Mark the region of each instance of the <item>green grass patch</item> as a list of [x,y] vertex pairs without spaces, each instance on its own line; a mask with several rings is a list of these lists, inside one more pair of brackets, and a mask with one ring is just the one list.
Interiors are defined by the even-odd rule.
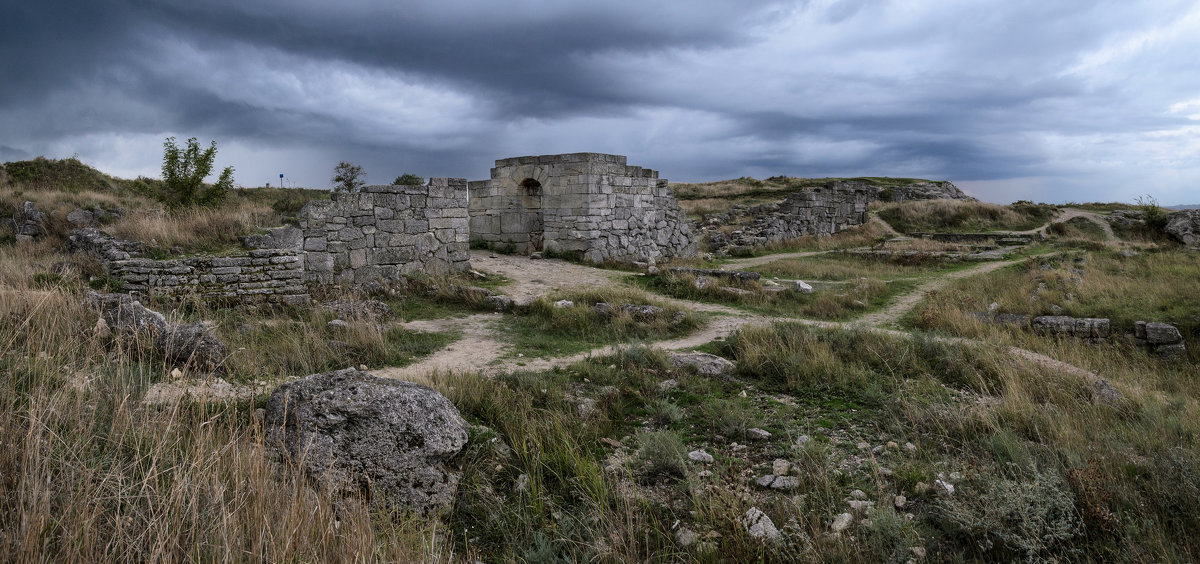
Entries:
[[[641,341],[665,339],[684,335],[699,327],[702,322],[696,314],[666,303],[657,301],[644,293],[626,289],[606,289],[574,292],[552,297],[542,297],[521,308],[513,315],[504,317],[505,333],[513,346],[510,354],[523,354],[527,356],[561,356],[585,351],[606,345],[635,343]],[[621,306],[627,304],[646,305],[656,308],[651,315],[623,310]],[[610,304],[611,313],[599,312],[594,306],[599,303]],[[574,303],[568,307],[557,307],[554,302],[565,299]]]

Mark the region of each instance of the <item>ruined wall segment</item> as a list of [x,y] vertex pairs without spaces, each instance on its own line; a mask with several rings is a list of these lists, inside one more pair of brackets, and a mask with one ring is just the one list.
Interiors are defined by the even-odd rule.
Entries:
[[625,262],[656,260],[696,255],[696,246],[690,227],[666,180],[659,179],[657,171],[628,165],[624,156],[592,153],[519,157],[497,160],[489,180],[470,183],[470,236],[480,243],[521,253],[540,251],[576,255],[593,262],[611,260]]
[[356,193],[334,193],[331,200],[311,202],[299,214],[300,228],[303,234],[301,247],[305,254],[304,268],[307,280],[322,283],[358,283],[407,275],[415,273],[441,274],[469,269],[469,232],[467,202],[467,183],[465,179],[433,178],[425,186],[391,185],[366,186]]

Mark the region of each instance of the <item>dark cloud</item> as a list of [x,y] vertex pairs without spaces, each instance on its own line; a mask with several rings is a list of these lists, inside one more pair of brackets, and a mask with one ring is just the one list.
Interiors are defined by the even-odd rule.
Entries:
[[1085,190],[1119,195],[1131,179],[1141,179],[1141,192],[1162,190],[1164,203],[1190,197],[1176,184],[1200,181],[1200,148],[1195,129],[1200,118],[1200,79],[1191,56],[1200,46],[1200,13],[1190,1],[1161,0],[1147,4],[1110,1],[958,4],[872,0],[634,2],[366,2],[288,1],[188,3],[144,0],[98,2],[27,2],[8,7],[0,25],[0,158],[8,160],[40,154],[81,157],[109,170],[154,174],[162,138],[170,135],[216,139],[247,185],[259,184],[283,169],[300,184],[323,186],[338,159],[362,162],[375,182],[402,173],[483,177],[493,159],[519,154],[589,150],[622,153],[673,178],[695,180],[758,174],[927,176],[974,182],[1003,200],[1005,181],[1020,195],[1044,186],[1047,200],[1081,199]]

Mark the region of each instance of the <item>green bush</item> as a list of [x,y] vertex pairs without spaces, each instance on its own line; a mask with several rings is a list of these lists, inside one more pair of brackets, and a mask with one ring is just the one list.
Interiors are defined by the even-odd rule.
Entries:
[[395,185],[420,185],[424,184],[424,178],[410,173],[405,173],[395,178],[392,184]]
[[686,468],[685,460],[686,449],[682,441],[675,433],[665,430],[660,431],[640,431],[637,436],[639,447],[635,458],[646,479],[664,478],[681,478],[685,476]]
[[221,173],[216,183],[205,187],[204,180],[211,173],[216,153],[216,144],[213,140],[209,147],[202,151],[195,136],[188,139],[185,148],[181,148],[176,144],[174,136],[164,140],[164,151],[162,168],[163,183],[159,198],[171,208],[186,208],[197,204],[214,207],[222,203],[233,187],[233,167],[226,167]]

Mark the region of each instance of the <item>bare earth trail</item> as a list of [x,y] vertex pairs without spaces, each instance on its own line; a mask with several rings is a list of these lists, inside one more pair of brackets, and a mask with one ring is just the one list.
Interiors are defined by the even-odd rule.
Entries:
[[[611,345],[568,356],[549,358],[514,358],[508,355],[504,336],[495,322],[501,318],[501,314],[489,313],[458,318],[409,322],[405,328],[424,331],[461,331],[462,339],[414,364],[375,370],[374,375],[422,382],[433,372],[477,373],[486,376],[518,370],[545,370],[574,363],[590,357],[612,354],[625,345]],[[839,322],[759,315],[735,308],[658,296],[660,300],[697,311],[713,314],[706,326],[689,335],[647,344],[666,350],[690,349],[729,335],[743,327],[790,321],[823,328],[864,330],[902,337],[912,336],[911,332],[884,327],[894,323],[919,304],[928,293],[942,288],[956,280],[987,273],[1020,262],[1015,260],[986,263],[973,268],[950,273],[925,283],[898,298],[885,309],[848,322]],[[472,265],[479,269],[504,275],[513,281],[505,289],[519,302],[525,303],[556,290],[574,289],[618,284],[628,273],[601,269],[553,259],[533,260],[523,256],[495,255],[485,251],[472,251]],[[1095,373],[1029,350],[1009,347],[1006,352],[1022,359],[1091,380],[1099,379]],[[775,260],[820,254],[819,250],[811,253],[790,253],[753,258]],[[934,337],[938,341],[956,344],[981,343],[973,340],[951,337]]]
[[1099,214],[1075,208],[1063,208],[1047,223],[1037,228],[1029,230],[1013,232],[1015,234],[1033,235],[1034,234],[1045,234],[1050,225],[1054,223],[1063,223],[1075,218],[1083,218],[1099,226],[1105,234],[1108,241],[1115,241],[1117,239],[1109,223]]

